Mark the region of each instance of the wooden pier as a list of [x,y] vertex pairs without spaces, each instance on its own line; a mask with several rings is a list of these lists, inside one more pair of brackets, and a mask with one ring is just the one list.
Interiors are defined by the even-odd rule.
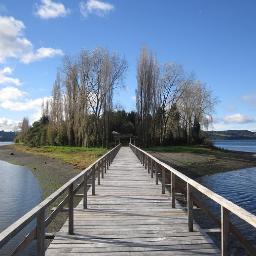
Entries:
[[220,253],[211,240],[194,224],[194,232],[188,232],[188,222],[187,213],[176,202],[176,208],[172,208],[171,198],[168,193],[162,195],[162,188],[160,184],[156,186],[154,178],[153,180],[129,147],[122,147],[113,162],[100,186],[97,187],[95,196],[88,196],[88,209],[83,209],[82,201],[74,211],[74,235],[68,235],[68,221],[56,235],[55,238],[46,252],[46,256],[77,255],[100,255],[104,256],[143,255],[219,255]]
[[[216,255],[229,256],[230,234],[238,240],[248,255],[256,255],[255,246],[245,238],[232,222],[230,215],[236,216],[256,229],[256,216],[228,200],[217,194],[134,145],[130,144],[130,148],[119,145],[112,149],[80,173],[65,184],[26,214],[3,231],[0,235],[0,252],[7,245],[30,224],[34,224],[28,234],[12,249],[11,256],[21,255],[26,247],[36,240],[36,256],[73,256],[90,255],[95,256],[152,255]],[[194,221],[195,205],[200,207],[219,228],[221,239],[221,246],[220,250],[216,247],[207,235]],[[47,234],[47,228],[57,215],[63,211],[68,211],[68,219],[60,231],[55,234]],[[210,199],[220,206],[221,210],[220,216],[214,216],[199,198],[197,194],[201,194],[206,198]],[[184,191],[186,199],[186,207],[182,207],[176,200],[177,192],[177,184]],[[74,208],[74,199],[78,195],[81,199],[79,205]],[[166,175],[171,178],[170,184],[166,184]],[[170,193],[166,190],[166,186],[170,186]],[[52,240],[48,248],[46,242]],[[60,202],[56,205],[56,200],[61,198]]]

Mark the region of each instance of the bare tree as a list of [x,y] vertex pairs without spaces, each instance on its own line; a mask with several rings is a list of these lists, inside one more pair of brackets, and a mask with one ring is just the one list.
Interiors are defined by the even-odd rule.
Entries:
[[160,76],[157,93],[158,93],[158,98],[157,96],[158,102],[159,113],[160,119],[159,117],[160,135],[160,143],[161,145],[166,138],[167,133],[168,123],[171,117],[175,114],[173,111],[177,101],[181,97],[183,90],[183,85],[185,81],[185,75],[182,67],[174,63],[167,63],[163,65],[161,71]]
[[[109,123],[110,119],[109,114],[112,109],[113,91],[119,84],[122,80],[124,74],[127,68],[127,64],[124,58],[119,57],[117,54],[110,54],[108,50],[102,48],[98,48],[91,52],[84,52],[83,55],[84,61],[89,64],[89,66],[86,84],[86,88],[88,97],[88,101],[89,109],[93,115],[93,127],[96,145],[100,143],[100,137],[102,140],[102,144],[106,146],[108,145],[109,137]],[[103,138],[101,134],[104,134]]]
[[159,66],[157,61],[155,57],[144,47],[141,51],[140,58],[138,63],[137,72],[137,83],[136,100],[136,104],[138,116],[137,120],[138,130],[138,135],[144,146],[148,146],[151,142],[153,136],[154,138],[154,131],[155,129],[152,120],[154,120],[155,115],[156,111],[156,91],[159,75]]
[[20,141],[24,141],[25,140],[29,130],[29,122],[28,118],[23,118],[23,119],[20,125],[20,129],[19,138],[22,140]]
[[64,104],[65,108],[64,110],[65,116],[65,120],[69,145],[76,145],[76,138],[75,138],[77,127],[76,117],[77,111],[78,88],[78,78],[77,65],[71,62],[70,58],[66,58],[64,65],[65,80],[64,85],[65,83]]
[[100,48],[90,51],[83,50],[77,58],[65,57],[62,74],[58,73],[53,87],[52,98],[47,102],[43,108],[43,115],[49,117],[48,134],[50,144],[59,144],[62,140],[60,134],[66,133],[69,145],[85,146],[94,145],[101,145],[108,146],[110,131],[110,120],[112,110],[113,92],[120,83],[127,68],[127,64],[124,58],[119,57],[117,54],[110,54],[108,50]]
[[182,125],[186,133],[187,143],[191,143],[193,136],[196,141],[199,137],[199,133],[201,129],[201,126],[208,126],[212,119],[212,115],[214,111],[214,108],[217,102],[217,98],[213,97],[212,93],[204,84],[199,81],[191,81],[188,83],[184,84],[182,97],[178,100],[178,107],[180,111],[181,115]]

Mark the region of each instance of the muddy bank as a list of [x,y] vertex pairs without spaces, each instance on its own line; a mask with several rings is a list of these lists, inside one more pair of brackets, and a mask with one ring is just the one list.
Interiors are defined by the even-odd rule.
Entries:
[[43,197],[45,198],[55,191],[62,185],[81,171],[70,164],[68,164],[58,159],[54,159],[40,155],[36,155],[15,150],[12,144],[7,146],[0,146],[0,160],[6,161],[10,163],[19,165],[24,166],[30,169],[38,180],[40,184],[43,191]]
[[[42,200],[46,198],[64,184],[70,179],[76,175],[81,171],[70,164],[68,164],[63,161],[58,159],[54,159],[40,155],[36,155],[15,150],[14,145],[10,145],[6,146],[0,146],[0,160],[2,160],[14,164],[24,166],[30,169],[34,175],[38,180],[43,192],[43,196]],[[68,216],[64,213],[60,213],[57,217],[49,227],[48,231],[53,232],[58,231],[65,221]],[[57,204],[59,200],[51,206],[53,207]]]
[[210,175],[216,173],[228,171],[241,169],[256,166],[256,153],[234,152],[236,151],[218,150],[216,149],[211,151],[203,153],[177,152],[150,152],[156,157],[167,164],[175,168],[183,173],[188,176],[195,179],[201,177],[205,175]]

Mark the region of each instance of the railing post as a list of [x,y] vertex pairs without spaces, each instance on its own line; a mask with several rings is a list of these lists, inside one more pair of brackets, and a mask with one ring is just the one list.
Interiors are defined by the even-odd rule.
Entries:
[[151,164],[152,163],[151,158],[148,157],[148,163],[147,167],[148,169],[148,173],[150,173],[150,168],[152,167]]
[[162,174],[162,194],[165,194],[165,168],[163,167],[161,168]]
[[110,152],[109,156],[110,154],[110,158],[109,167],[111,165],[113,157],[113,152]]
[[104,176],[104,160],[102,160],[100,165],[100,169],[102,173],[101,172],[102,178],[103,180]]
[[40,256],[44,256],[45,254],[45,210],[43,209],[38,213],[37,218],[36,234],[37,240],[37,253],[36,255]]
[[229,211],[225,208],[222,205],[221,207],[221,256],[228,256],[228,250],[229,232]]
[[105,156],[104,161],[104,171],[106,174],[107,170],[107,160]]
[[87,209],[87,173],[85,173],[84,176],[84,189],[83,193],[84,191],[83,204],[83,208],[86,209]]
[[69,228],[68,230],[70,235],[74,234],[74,210],[73,193],[73,183],[72,183],[69,188],[69,199],[68,203],[69,207],[68,213],[69,211]]
[[100,175],[101,177],[100,170],[100,163],[98,163],[97,166],[97,171],[98,181],[98,185],[100,185]]
[[158,171],[156,167],[155,172],[155,177],[156,185],[158,185]]
[[109,169],[110,163],[109,155],[107,155],[107,169]]
[[171,192],[172,204],[172,208],[175,208],[175,175],[172,171],[171,176]]
[[145,154],[145,169],[147,169],[148,163],[148,158]]
[[153,174],[154,170],[156,167],[156,165],[154,161],[152,159],[153,162],[150,174],[151,174],[151,178],[153,178]]
[[191,186],[188,182],[187,184],[187,204],[188,220],[188,228],[189,232],[193,232],[193,206],[192,193],[191,189],[192,190]]
[[92,171],[92,177],[91,175],[92,179],[92,195],[95,195],[95,165],[91,168],[93,168]]

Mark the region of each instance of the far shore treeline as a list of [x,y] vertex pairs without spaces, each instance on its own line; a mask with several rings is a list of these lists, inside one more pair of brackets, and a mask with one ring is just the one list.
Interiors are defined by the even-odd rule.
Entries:
[[23,119],[16,141],[32,146],[57,145],[82,146],[88,147],[97,146],[109,147],[115,143],[116,135],[131,137],[136,140],[136,144],[144,147],[160,145],[204,143],[202,128],[207,129],[212,120],[216,99],[206,85],[185,72],[181,66],[173,62],[165,63],[159,63],[158,59],[145,47],[141,51],[137,66],[136,111],[127,112],[113,105],[113,95],[116,90],[121,90],[128,66],[125,58],[104,48],[97,48],[93,50],[83,50],[75,57],[65,57],[62,67],[58,70],[52,91],[52,96],[42,105],[42,117],[30,126],[27,118]]

